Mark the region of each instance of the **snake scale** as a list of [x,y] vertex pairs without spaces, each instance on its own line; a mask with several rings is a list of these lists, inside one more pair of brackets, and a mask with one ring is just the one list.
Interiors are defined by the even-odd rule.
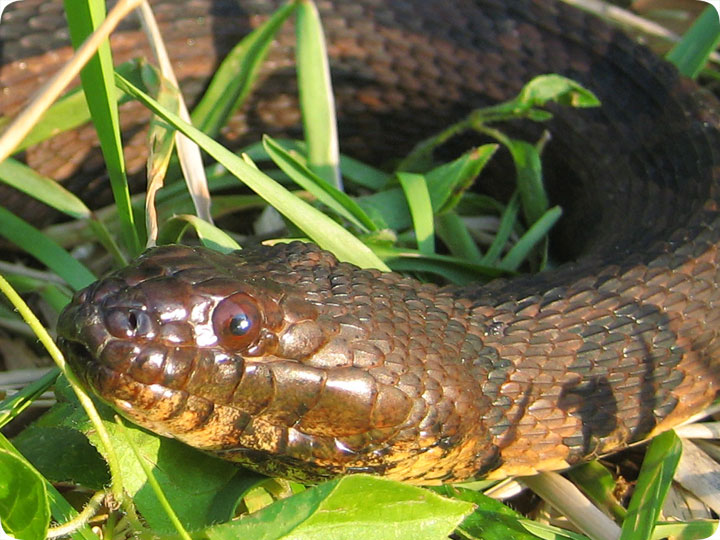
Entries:
[[[413,143],[473,108],[513,96],[533,75],[554,71],[576,79],[597,93],[604,105],[595,111],[559,110],[547,127],[553,135],[544,155],[550,193],[567,211],[553,244],[569,262],[552,272],[471,287],[438,287],[396,274],[357,269],[310,245],[249,248],[227,256],[193,247],[162,246],[77,294],[58,322],[59,342],[76,372],[104,399],[142,426],[266,473],[311,480],[353,472],[371,472],[414,483],[427,484],[561,469],[641,440],[674,426],[713,401],[720,382],[720,298],[718,189],[720,136],[716,102],[647,50],[599,20],[553,0],[336,1],[319,3],[328,34],[343,151],[376,162],[404,153]],[[153,3],[189,98],[199,93],[219,54],[276,6],[273,2],[191,0]],[[18,90],[36,85],[68,53],[50,1],[41,15],[29,0],[11,7],[0,30],[6,58],[0,76],[7,91],[0,96],[2,112],[11,113],[19,107]],[[260,132],[297,135],[298,124],[289,32],[275,45],[259,89],[221,137],[235,146]],[[79,185],[94,198],[101,174],[88,132],[80,130],[26,151],[26,160],[43,171]],[[118,59],[136,53],[142,35],[129,23],[113,40]],[[129,168],[140,169],[138,109],[129,104]],[[10,34],[25,21],[41,33]],[[533,135],[537,127],[513,127]]]

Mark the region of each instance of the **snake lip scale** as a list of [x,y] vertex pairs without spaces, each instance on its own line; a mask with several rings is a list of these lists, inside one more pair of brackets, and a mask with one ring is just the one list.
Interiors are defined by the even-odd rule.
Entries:
[[[358,269],[307,243],[253,247],[225,256],[200,247],[166,246],[150,249],[137,260],[77,293],[58,321],[58,342],[74,370],[99,396],[142,426],[266,473],[310,481],[353,472],[370,472],[409,482],[428,484],[556,470],[620,449],[678,424],[710,403],[717,396],[720,349],[720,213],[717,208],[720,137],[717,103],[653,54],[595,18],[553,0],[481,1],[337,2],[324,6],[344,150],[362,157],[401,153],[419,139],[475,107],[509,97],[534,75],[552,71],[574,78],[598,94],[603,106],[593,111],[557,110],[548,127],[554,135],[544,154],[549,189],[568,211],[554,244],[572,262],[548,273],[468,287],[437,287],[396,274]],[[240,115],[240,128],[292,132],[295,127],[286,38],[281,35],[258,95]],[[196,0],[191,9],[210,9],[206,17],[178,27],[196,32],[200,48],[206,35],[230,36],[247,14],[220,1]],[[157,2],[171,34],[185,15],[173,11],[172,3]],[[532,136],[535,127],[516,127]]]

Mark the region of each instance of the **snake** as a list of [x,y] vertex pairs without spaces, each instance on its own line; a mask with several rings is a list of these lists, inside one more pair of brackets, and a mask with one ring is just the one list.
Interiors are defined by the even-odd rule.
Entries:
[[[553,119],[541,126],[512,124],[510,133],[535,136],[545,128],[553,135],[543,154],[544,175],[552,198],[566,210],[551,243],[561,265],[549,271],[469,286],[435,285],[396,273],[358,268],[307,242],[249,247],[226,255],[201,247],[174,245],[151,248],[130,264],[76,293],[58,319],[58,343],[74,371],[98,396],[142,427],[266,474],[313,482],[348,473],[372,473],[415,484],[435,484],[561,470],[647,439],[686,420],[713,402],[720,384],[720,212],[717,205],[720,170],[720,123],[716,101],[667,62],[605,22],[556,0],[334,1],[319,5],[326,31],[337,106],[341,148],[351,155],[383,164],[473,109],[512,97],[535,75],[553,72],[573,78],[597,94],[603,106],[592,110],[553,109]],[[188,99],[198,96],[216,62],[244,32],[265,19],[277,3],[197,0],[185,3],[153,2]],[[259,132],[296,135],[300,128],[293,76],[291,28],[284,30],[273,47],[256,92],[219,138],[237,146]],[[7,9],[10,20],[35,22],[44,38],[8,39],[1,78],[9,89],[40,82],[69,53],[62,32],[48,32],[56,17],[39,17],[25,1]],[[25,160],[93,194],[99,179],[92,138],[75,131],[26,151]],[[130,22],[112,40],[119,60],[137,54],[143,37]],[[131,128],[129,172],[141,162],[140,128]],[[0,95],[2,112],[18,109],[17,91]],[[6,20],[0,31],[13,32]]]

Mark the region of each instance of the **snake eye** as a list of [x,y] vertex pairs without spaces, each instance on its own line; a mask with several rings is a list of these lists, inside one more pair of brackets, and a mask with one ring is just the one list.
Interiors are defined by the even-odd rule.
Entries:
[[244,293],[236,293],[221,301],[214,310],[212,318],[213,326],[219,342],[227,348],[238,350],[246,349],[254,343],[261,331],[262,316],[254,300]]

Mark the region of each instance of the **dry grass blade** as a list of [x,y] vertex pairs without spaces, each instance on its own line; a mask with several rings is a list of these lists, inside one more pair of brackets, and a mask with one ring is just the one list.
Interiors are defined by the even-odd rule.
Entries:
[[4,160],[11,155],[14,150],[31,130],[44,113],[67,87],[93,55],[100,45],[118,25],[120,21],[139,5],[142,0],[120,0],[100,26],[77,51],[75,55],[41,88],[38,94],[31,102],[15,119],[0,137],[0,161]]
[[[175,138],[181,167],[198,216],[212,224],[212,218],[210,210],[210,196],[200,150],[196,144],[181,133],[176,133]],[[148,36],[151,47],[159,65],[162,75],[177,88],[180,88],[152,10],[147,1],[143,1],[138,12],[140,20],[145,31]],[[190,115],[181,93],[178,92],[179,107],[178,114],[184,121],[191,123]]]

